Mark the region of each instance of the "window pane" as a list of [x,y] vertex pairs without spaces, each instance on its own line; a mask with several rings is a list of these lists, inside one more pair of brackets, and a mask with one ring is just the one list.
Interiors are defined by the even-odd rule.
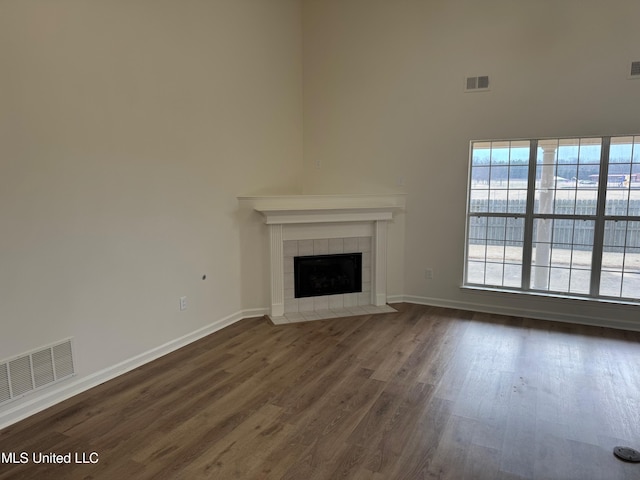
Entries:
[[580,164],[578,167],[576,183],[576,207],[575,214],[580,215],[595,215],[597,207],[598,187],[598,183],[597,179],[599,170],[599,165]]
[[[627,248],[625,252],[624,265],[624,271],[630,273],[640,273],[640,248]],[[640,291],[638,291],[636,296],[640,297]]]
[[488,223],[487,234],[488,244],[493,245],[503,245],[505,238],[506,218],[500,217],[488,217]]
[[524,213],[526,209],[527,183],[530,141],[499,141],[495,142],[472,142],[470,185],[470,199],[469,212],[514,213]]
[[490,217],[470,217],[467,251],[467,282],[493,286],[521,286],[522,254],[524,227],[524,218]]
[[469,212],[487,212],[489,208],[489,190],[472,190],[470,195],[470,199]]
[[640,286],[637,282],[637,276],[640,272],[640,221],[610,221],[605,221],[605,233],[603,247],[602,272],[600,278],[600,294],[603,295],[634,299],[640,299]]
[[593,189],[597,189],[599,169],[599,165],[579,164],[577,170],[577,176],[578,184],[579,188],[587,189],[589,188]]
[[569,292],[570,270],[566,268],[550,268],[550,274],[549,285],[548,290],[552,291],[565,292]]
[[470,218],[469,225],[469,244],[485,244],[487,236],[487,229],[488,221],[487,217],[477,217],[475,216]]
[[472,147],[472,166],[481,165],[488,165],[490,162],[491,142],[473,142]]
[[552,221],[553,223],[553,229],[552,233],[553,239],[553,243],[558,244],[566,244],[570,245],[572,243],[574,232],[574,220],[558,219]]
[[536,169],[537,173],[536,180],[536,200],[535,209],[536,213],[552,213],[554,208],[556,175],[556,165],[558,144],[557,140],[544,140],[539,142],[536,158]]
[[530,152],[530,148],[531,142],[528,140],[523,140],[519,141],[510,141],[510,163],[513,165],[528,165],[529,161]]
[[511,164],[509,172],[510,181],[513,185],[517,183],[519,188],[527,188],[528,176],[528,166],[525,162],[521,164]]
[[579,142],[580,144],[579,163],[584,164],[599,164],[601,157],[601,150],[602,138],[582,138]]
[[559,164],[577,164],[579,156],[580,148],[579,139],[560,139],[557,144],[553,143],[552,145],[557,146],[558,154],[558,160]]
[[508,213],[526,213],[526,208],[527,190],[510,190],[508,193],[508,204],[507,209]]
[[508,164],[502,164],[500,165],[492,165],[490,172],[490,180],[491,188],[508,188],[509,168]]
[[601,139],[563,139],[540,141],[536,159],[536,197],[535,212],[540,214],[587,215],[594,215],[597,207],[597,185],[590,175],[598,175],[601,149]]
[[534,224],[534,236],[532,262],[531,288],[537,290],[587,294],[590,289],[590,278],[594,231],[594,222],[582,220],[554,219],[535,219]]
[[487,247],[487,251],[486,258],[488,262],[499,263],[504,263],[505,249],[504,245],[493,245]]
[[604,296],[615,297],[621,297],[622,277],[621,273],[617,272],[603,271],[601,272],[600,285],[600,295]]
[[501,263],[486,263],[485,283],[486,285],[497,286],[503,286],[503,275],[504,265]]
[[548,290],[549,286],[551,259],[551,249],[553,234],[553,220],[549,219],[537,219],[534,223],[534,228],[532,264],[531,288],[543,290]]
[[495,190],[490,190],[489,202],[489,211],[492,212],[502,213],[506,213],[507,209],[507,205],[506,190]]
[[626,242],[626,247],[628,248],[632,247],[636,248],[640,247],[640,221],[631,221],[627,223]]
[[484,284],[485,272],[485,263],[483,262],[469,261],[467,265],[467,282],[475,284]]
[[624,137],[612,137],[610,146],[609,163],[631,163],[633,155],[633,149],[634,137],[630,136],[626,136]]
[[617,216],[627,216],[631,197],[631,192],[629,180],[631,168],[631,164],[624,164],[622,165],[614,165],[619,168],[611,168],[615,166],[611,164],[607,181],[606,204],[606,215]]
[[640,273],[631,273],[629,274],[625,274],[623,278],[622,291],[622,297],[637,300],[640,296]]
[[[569,188],[573,187],[577,178],[578,172],[578,164],[576,163],[566,164],[558,163],[557,174],[558,178],[563,179],[563,181],[558,183],[560,188]],[[560,158],[558,161],[561,162]],[[577,159],[574,160],[577,162]]]
[[571,275],[569,292],[577,294],[588,294],[590,290],[590,284],[591,272],[590,270],[572,269],[571,271]]
[[487,252],[486,251],[487,247],[483,244],[471,244],[468,248],[468,260],[479,261],[485,262]]
[[[607,221],[605,224],[603,247],[604,247],[603,251],[623,251],[622,247],[624,247],[626,239],[627,222],[623,221]],[[621,247],[616,249],[612,247]]]
[[522,270],[522,265],[509,264],[505,264],[504,277],[503,285],[505,286],[518,288],[521,287]]
[[506,234],[507,246],[517,246],[521,247],[524,237],[524,218],[513,218],[509,217],[511,218],[506,219]]
[[593,246],[593,242],[595,230],[595,225],[594,221],[584,220],[576,220],[573,224],[573,237],[572,242],[574,246],[578,247],[578,250],[584,250],[591,251]]
[[475,166],[472,168],[471,179],[471,190],[484,189],[489,189],[490,167],[488,166]]
[[611,139],[611,144],[609,162],[609,172],[607,180],[606,209],[606,215],[616,216],[627,215],[633,216],[640,215],[640,146],[639,137],[615,137]]
[[624,253],[620,253],[613,251],[605,251],[602,255],[602,270],[622,271],[624,264]]

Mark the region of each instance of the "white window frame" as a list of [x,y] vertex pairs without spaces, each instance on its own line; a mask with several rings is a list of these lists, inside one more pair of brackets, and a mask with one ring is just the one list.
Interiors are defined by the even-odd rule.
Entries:
[[[637,171],[640,142],[640,135],[572,137],[544,139],[488,140],[470,142],[470,154],[468,175],[464,275],[463,287],[517,292],[565,297],[574,297],[636,304],[640,303],[640,288],[631,295],[623,282],[624,275],[635,280],[640,278],[640,271],[628,274],[624,262],[628,252],[630,257],[640,252],[640,233],[637,229],[640,224],[640,215],[620,215],[607,212],[607,193],[611,190],[609,168],[616,158],[610,158],[612,138],[616,146],[625,139],[631,138],[631,152],[629,162],[630,172]],[[541,212],[536,212],[536,194],[542,191],[538,170],[546,160],[539,158],[540,146],[555,141],[559,143],[563,141],[600,142],[600,162],[590,164],[598,167],[595,211],[588,214],[578,214],[575,200],[573,214]],[[505,207],[505,211],[492,211],[492,178],[488,180],[487,206],[486,211],[472,209],[472,193],[482,191],[474,188],[473,169],[482,170],[484,165],[473,164],[474,146],[485,144],[509,144],[509,159],[506,166],[511,169],[511,144],[524,145],[527,141],[529,146],[526,185],[526,189],[518,191],[527,193],[524,211],[509,211],[510,205]],[[535,247],[534,233],[536,222],[543,221],[573,223],[572,243],[565,244],[571,247],[571,260],[569,268],[569,288],[562,289],[534,286],[533,277],[535,269],[540,273],[541,267],[535,265],[534,253]],[[592,247],[589,269],[576,269],[584,278],[589,270],[588,287],[580,291],[571,291],[571,278],[576,226],[576,222],[593,222],[593,240],[584,247]],[[620,295],[601,293],[602,273],[612,275],[619,273],[602,266],[605,249],[622,248],[622,265],[620,269]],[[522,246],[521,262],[508,263],[506,251],[510,240],[507,234],[507,222],[524,222],[521,241],[514,241]],[[484,263],[470,254],[470,247],[479,243],[481,247],[483,240],[485,253],[491,245],[503,243],[502,261],[488,261],[486,252]],[[614,224],[610,222],[625,222],[624,244],[616,248],[614,243],[605,246],[606,236],[605,230]],[[472,220],[487,219],[487,235],[483,238],[472,237]],[[499,240],[491,239],[489,233],[489,220],[505,223],[505,234]],[[505,280],[506,267],[515,267],[516,272],[521,267],[519,286]],[[502,265],[502,276],[500,281],[488,281],[487,272],[490,266],[498,268]],[[631,205],[631,188],[640,187],[640,182],[629,187],[630,178],[623,181],[629,189],[626,206]],[[470,265],[482,265],[482,281],[478,281],[478,275],[474,275]],[[511,176],[503,192],[511,199]],[[492,164],[490,159],[488,172],[505,166]],[[576,175],[575,186],[577,196],[579,179]],[[557,155],[552,168],[557,172]],[[575,168],[580,169],[579,155]],[[552,189],[557,192],[557,182]],[[631,245],[627,251],[627,241]],[[549,264],[545,268],[551,270]]]

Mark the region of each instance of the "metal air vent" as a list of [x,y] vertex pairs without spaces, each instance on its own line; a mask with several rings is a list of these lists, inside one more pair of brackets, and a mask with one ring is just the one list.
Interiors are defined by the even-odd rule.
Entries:
[[472,76],[465,78],[465,92],[488,91],[489,89],[489,76]]
[[21,355],[4,362],[0,363],[0,405],[15,399],[30,392],[70,377],[75,373],[72,350],[71,338],[42,348],[35,351]]
[[640,79],[640,61],[635,61],[631,63],[629,78],[636,79]]

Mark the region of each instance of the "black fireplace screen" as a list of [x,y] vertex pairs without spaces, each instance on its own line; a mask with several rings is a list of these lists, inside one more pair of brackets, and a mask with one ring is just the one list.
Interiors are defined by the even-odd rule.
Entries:
[[310,297],[358,292],[362,292],[362,253],[351,253],[347,254],[322,255],[294,257],[295,298]]

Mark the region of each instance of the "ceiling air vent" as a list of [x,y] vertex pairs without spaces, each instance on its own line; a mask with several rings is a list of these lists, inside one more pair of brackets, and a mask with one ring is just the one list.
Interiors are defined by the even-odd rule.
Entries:
[[640,79],[640,61],[635,61],[631,63],[631,66],[629,78],[636,79]]
[[465,77],[465,92],[489,91],[489,76],[475,76],[473,77]]

